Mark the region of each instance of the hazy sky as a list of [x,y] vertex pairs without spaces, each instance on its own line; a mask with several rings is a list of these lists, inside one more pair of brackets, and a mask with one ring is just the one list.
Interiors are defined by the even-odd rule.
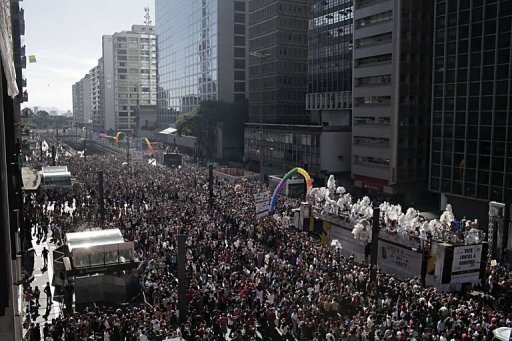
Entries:
[[155,24],[154,11],[154,0],[25,0],[19,4],[25,9],[25,29],[24,43],[26,47],[26,55],[36,55],[37,63],[27,63],[27,68],[23,71],[28,83],[29,102],[23,103],[21,107],[56,107],[62,110],[72,110],[72,85],[83,77],[89,70],[95,66],[102,53],[101,44],[102,35],[129,30],[132,24],[144,24],[144,7],[150,7],[152,24]]

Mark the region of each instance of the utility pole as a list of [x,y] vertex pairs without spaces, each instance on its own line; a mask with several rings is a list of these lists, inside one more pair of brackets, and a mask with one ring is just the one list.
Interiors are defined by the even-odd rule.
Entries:
[[56,150],[55,145],[52,145],[52,166],[56,166]]
[[102,224],[105,220],[104,203],[104,195],[103,176],[103,171],[98,171],[98,180],[99,200],[100,216]]
[[83,148],[84,162],[88,161],[86,159],[86,136],[83,141]]
[[186,261],[187,263],[186,254],[186,235],[180,233],[177,237],[177,263],[178,285],[178,302],[179,322],[182,323],[187,320],[187,315],[188,303],[186,293],[188,287],[188,283],[186,269]]
[[130,143],[129,136],[127,136],[127,141],[126,139],[127,143],[127,163],[129,166],[130,156]]
[[377,268],[378,248],[378,242],[380,227],[380,208],[374,206],[373,211],[372,231],[371,254],[371,259],[370,263],[371,265],[370,280],[375,283],[376,277]]
[[509,236],[510,214],[510,202],[506,201],[505,204],[504,208],[503,227],[503,235],[501,249],[501,253],[500,258],[502,262],[507,261],[509,260],[506,258],[511,256],[507,254],[508,247],[507,249]]

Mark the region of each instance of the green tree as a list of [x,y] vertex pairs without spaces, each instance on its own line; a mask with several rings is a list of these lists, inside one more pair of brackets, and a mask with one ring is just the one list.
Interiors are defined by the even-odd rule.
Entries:
[[177,119],[176,124],[177,134],[180,136],[198,136],[200,131],[199,130],[199,109],[195,108],[191,112],[180,115]]
[[197,137],[201,147],[211,153],[212,150],[216,127],[220,125],[222,126],[226,140],[231,140],[236,141],[241,151],[243,148],[244,125],[247,121],[248,115],[248,107],[246,101],[239,103],[228,103],[221,101],[204,101],[190,113],[185,113],[179,116],[176,123],[176,127],[178,135],[188,135]]

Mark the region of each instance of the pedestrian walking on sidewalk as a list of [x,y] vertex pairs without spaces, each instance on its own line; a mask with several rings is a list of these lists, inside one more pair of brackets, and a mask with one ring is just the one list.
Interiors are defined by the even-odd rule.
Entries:
[[39,307],[40,305],[39,301],[40,297],[40,291],[38,287],[39,286],[35,286],[35,288],[33,292],[33,295],[36,306]]
[[47,306],[51,306],[52,304],[52,296],[50,284],[48,281],[47,284],[44,290],[45,295],[46,293],[47,301]]
[[44,268],[47,268],[48,264],[48,258],[49,250],[45,249],[47,248],[45,246],[42,251],[42,253],[44,264]]

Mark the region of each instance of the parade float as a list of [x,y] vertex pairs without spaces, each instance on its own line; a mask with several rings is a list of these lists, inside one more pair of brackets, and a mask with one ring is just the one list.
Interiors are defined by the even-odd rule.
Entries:
[[[414,208],[403,209],[400,205],[384,202],[376,207],[368,195],[356,200],[342,187],[337,187],[335,179],[331,174],[326,187],[310,189],[307,201],[302,203],[300,209],[296,209],[293,221],[296,227],[318,235],[323,243],[337,249],[343,256],[351,257],[360,262],[369,262],[372,247],[377,247],[377,265],[380,271],[391,274],[400,279],[419,278],[425,283],[444,291],[457,290],[466,285],[474,285],[479,283],[486,265],[487,245],[485,234],[479,227],[477,220],[457,220],[449,203],[438,219],[426,219]],[[379,228],[376,246],[372,240],[372,232],[374,207],[379,209]]]

